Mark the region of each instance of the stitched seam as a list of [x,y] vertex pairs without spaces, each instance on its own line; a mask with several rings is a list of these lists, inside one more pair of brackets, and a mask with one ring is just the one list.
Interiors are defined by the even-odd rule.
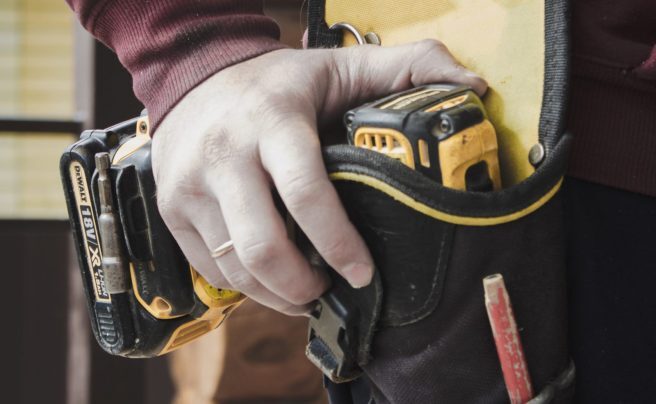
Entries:
[[[434,274],[429,295],[430,296],[422,306],[410,313],[401,317],[400,321],[397,325],[395,321],[392,326],[402,326],[416,322],[424,318],[432,312],[432,311],[423,314],[417,318],[414,318],[417,314],[423,311],[435,301],[438,297],[435,291],[438,285],[444,256],[446,250],[445,246],[448,235],[445,231],[440,244],[440,251],[437,262],[437,269]],[[452,229],[448,230],[452,232]]]

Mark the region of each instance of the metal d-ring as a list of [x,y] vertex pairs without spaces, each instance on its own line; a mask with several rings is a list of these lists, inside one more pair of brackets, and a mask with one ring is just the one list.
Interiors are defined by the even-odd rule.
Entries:
[[380,45],[381,43],[379,36],[373,32],[369,32],[363,36],[353,25],[346,22],[339,22],[330,26],[329,29],[332,30],[339,29],[347,31],[353,35],[359,45],[371,44],[376,45]]

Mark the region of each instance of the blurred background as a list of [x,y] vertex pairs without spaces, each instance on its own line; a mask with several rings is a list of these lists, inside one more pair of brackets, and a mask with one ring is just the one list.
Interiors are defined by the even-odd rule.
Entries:
[[[114,358],[98,348],[91,334],[59,176],[58,162],[62,151],[85,129],[106,127],[139,114],[142,107],[132,94],[130,77],[119,64],[114,54],[84,32],[63,0],[0,0],[0,252],[3,281],[2,293],[4,358],[1,362],[4,386],[1,401],[9,403],[64,403],[68,404],[139,403],[324,403],[320,376],[302,355],[306,327],[304,319],[289,319],[250,303],[244,304],[225,326],[174,355],[148,360]],[[283,33],[282,41],[299,48],[305,21],[300,0],[267,0],[266,12],[278,21]]]

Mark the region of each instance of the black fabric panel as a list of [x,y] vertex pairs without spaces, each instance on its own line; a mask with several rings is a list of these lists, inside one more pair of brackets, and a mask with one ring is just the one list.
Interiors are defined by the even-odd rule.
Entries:
[[492,227],[457,227],[440,303],[435,311],[423,320],[403,327],[381,329],[374,339],[373,360],[365,370],[374,388],[376,403],[494,403],[507,402],[507,395],[484,305],[482,277],[499,272],[503,274],[511,297],[535,390],[539,391],[566,369],[568,364],[565,322],[566,315],[563,225],[561,215],[561,200],[558,196],[537,212],[514,222]]
[[555,151],[556,146],[565,129],[569,75],[570,42],[568,25],[569,21],[569,0],[546,0],[545,5],[545,66],[544,89],[541,114],[539,125],[539,137],[547,152],[547,160]]
[[382,281],[383,289],[382,313],[378,326],[402,326],[418,321],[430,314],[438,305],[444,282],[444,277],[451,249],[454,226],[428,217],[402,204],[381,192],[359,183],[338,181],[335,185],[350,218],[369,247]]
[[341,30],[330,30],[325,21],[325,0],[308,0],[308,46],[311,48],[326,48],[339,47],[342,42],[342,36],[343,34]]
[[442,187],[426,177],[397,161],[377,152],[345,145],[330,146],[324,150],[324,161],[329,172],[345,171],[367,175],[387,183],[418,201],[437,210],[456,215],[476,217],[493,217],[513,213],[526,207],[538,200],[554,187],[561,178],[565,170],[566,154],[570,140],[570,136],[564,136],[556,147],[552,158],[545,162],[535,174],[517,185],[495,192],[465,192]]
[[577,366],[576,403],[653,403],[656,396],[656,295],[653,290],[656,280],[656,198],[646,196],[574,179],[567,178],[564,189],[567,224],[568,251],[567,255],[570,304],[569,323],[572,354]]

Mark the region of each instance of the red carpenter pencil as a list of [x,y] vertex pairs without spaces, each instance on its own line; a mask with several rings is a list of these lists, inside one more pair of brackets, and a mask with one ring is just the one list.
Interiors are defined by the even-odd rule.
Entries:
[[524,404],[533,397],[533,390],[527,366],[510,299],[501,273],[484,277],[483,282],[485,294],[485,303],[494,338],[497,351],[500,360],[502,372],[509,396],[511,404]]

